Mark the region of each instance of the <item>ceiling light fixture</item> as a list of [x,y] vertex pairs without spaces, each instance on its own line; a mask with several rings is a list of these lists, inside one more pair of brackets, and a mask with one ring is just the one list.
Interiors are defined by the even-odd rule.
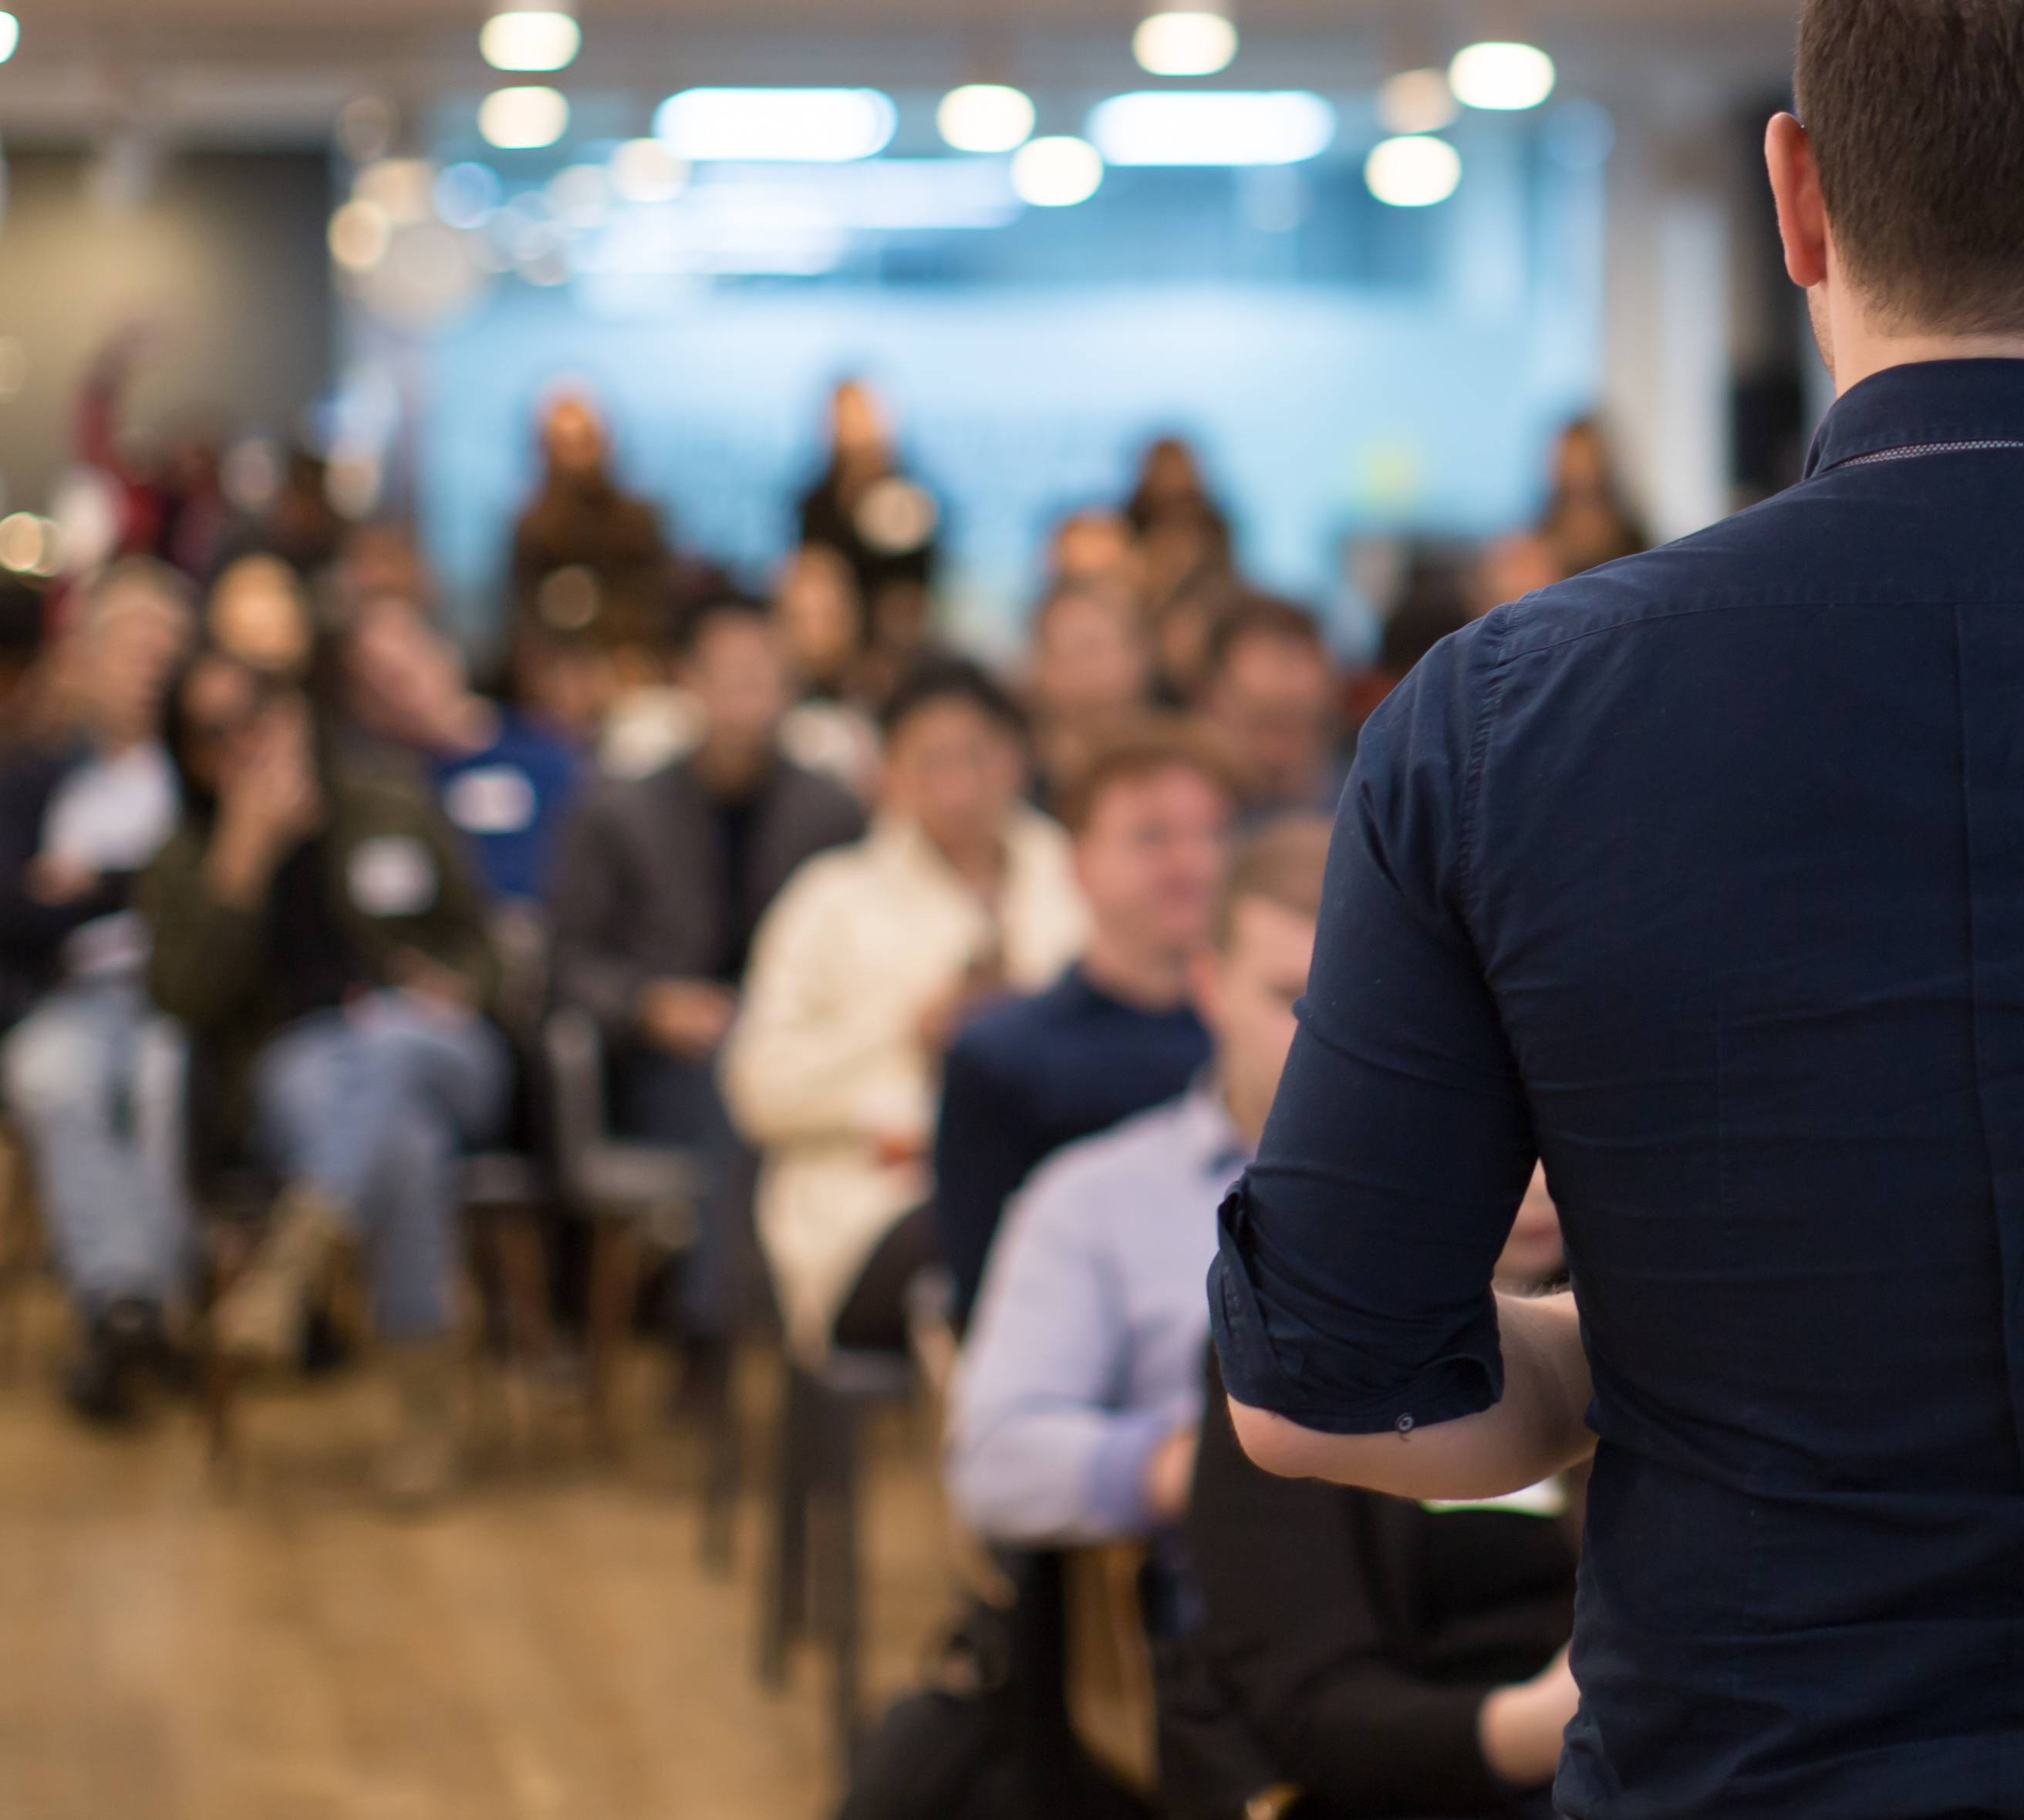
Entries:
[[1032,139],[1014,155],[1010,169],[1014,189],[1021,200],[1034,207],[1060,207],[1076,206],[1091,197],[1101,186],[1104,174],[1104,161],[1095,147],[1084,139],[1069,135]]
[[531,149],[555,144],[566,131],[570,117],[569,104],[562,93],[549,86],[528,86],[500,88],[487,95],[479,108],[478,123],[481,134],[490,144],[501,149]]
[[952,89],[943,98],[937,111],[937,126],[944,141],[957,151],[977,153],[997,153],[1011,151],[1031,137],[1037,117],[1033,101],[1016,87],[991,83],[971,83]]
[[891,141],[896,127],[896,112],[891,98],[877,90],[808,88],[696,88],[679,93],[662,103],[654,118],[654,134],[676,156],[695,161],[844,163],[875,156]]
[[1322,97],[1307,92],[1143,91],[1116,96],[1098,104],[1089,116],[1088,134],[1106,163],[1116,166],[1262,166],[1291,164],[1314,158],[1333,143],[1337,126],[1335,110]]
[[1225,6],[1213,0],[1198,0],[1186,7],[1163,8],[1150,12],[1135,30],[1131,44],[1135,60],[1150,74],[1166,77],[1191,77],[1215,75],[1229,66],[1237,55],[1239,34]]
[[1449,82],[1455,96],[1463,104],[1479,109],[1503,112],[1524,111],[1541,105],[1553,91],[1557,75],[1553,59],[1542,49],[1527,43],[1492,41],[1475,43],[1458,52],[1449,66]]
[[504,0],[480,31],[480,51],[487,63],[499,69],[514,71],[552,71],[564,68],[574,60],[581,46],[581,35],[571,0]]
[[20,35],[20,26],[17,16],[10,12],[0,12],[0,64],[10,60],[18,46]]
[[1374,198],[1389,206],[1403,208],[1425,207],[1442,203],[1455,192],[1462,174],[1461,159],[1453,146],[1438,138],[1414,135],[1391,137],[1380,142],[1370,152],[1365,165],[1366,183]]

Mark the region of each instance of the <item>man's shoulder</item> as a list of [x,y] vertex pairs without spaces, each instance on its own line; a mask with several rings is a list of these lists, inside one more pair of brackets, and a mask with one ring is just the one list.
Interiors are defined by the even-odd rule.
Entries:
[[1007,1064],[1027,1059],[1035,1045],[1075,1024],[1084,998],[1072,972],[1045,988],[999,1000],[965,1020],[952,1044],[951,1055],[977,1065]]
[[774,786],[778,802],[813,827],[845,831],[838,838],[852,839],[863,832],[867,818],[861,803],[836,778],[783,756],[779,761]]
[[1024,1197],[1039,1208],[1066,1210],[1108,1203],[1111,1196],[1151,1178],[1173,1179],[1187,1148],[1185,1140],[1191,1104],[1184,1095],[1132,1115],[1102,1132],[1066,1144],[1040,1165],[1029,1180]]
[[1824,529],[1806,510],[1803,489],[1784,492],[1679,540],[1608,563],[1497,608],[1480,624],[1483,657],[1493,665],[1600,635],[1634,633],[1684,617],[1769,605],[1793,598],[1796,576],[1807,571],[1806,549]]

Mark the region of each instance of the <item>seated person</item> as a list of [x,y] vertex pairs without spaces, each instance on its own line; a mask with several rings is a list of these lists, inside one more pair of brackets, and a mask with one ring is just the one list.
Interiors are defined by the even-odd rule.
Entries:
[[1190,966],[1207,943],[1211,916],[1228,851],[1236,789],[1233,772],[1212,738],[1175,721],[1146,720],[1103,743],[1062,800],[1092,924],[1087,943],[1076,962],[1047,991],[988,1009],[968,1021],[948,1049],[935,1147],[935,1216],[945,1263],[954,1280],[957,1324],[967,1323],[1005,1204],[1040,1162],[1062,1146],[1180,1094],[1209,1060],[1210,1041],[1190,997]]
[[142,899],[153,934],[151,993],[220,1071],[227,1128],[245,1130],[284,1188],[263,1241],[212,1313],[220,1350],[248,1363],[282,1363],[298,1357],[310,1308],[361,1244],[370,1262],[376,1328],[388,1346],[402,1391],[403,1428],[383,1464],[383,1489],[396,1500],[421,1502],[446,1489],[456,1469],[449,1409],[455,1356],[449,1345],[460,1152],[490,1138],[505,1119],[511,1064],[504,1041],[482,1015],[496,978],[476,884],[453,837],[422,800],[398,785],[319,762],[309,705],[300,689],[219,654],[197,660],[172,697],[168,735],[185,792],[183,821],[143,881]]
[[1084,580],[1055,585],[1032,618],[1027,697],[1032,719],[1036,755],[1036,800],[1052,812],[1061,813],[1061,796],[1097,749],[1123,723],[1143,712],[1151,702],[1152,651],[1138,599],[1127,589],[1114,584]]
[[1209,630],[1202,710],[1228,742],[1246,771],[1248,796],[1243,811],[1248,824],[1293,811],[1334,811],[1344,780],[1336,753],[1336,680],[1333,661],[1318,623],[1304,608],[1268,595],[1242,596]]
[[334,645],[340,708],[351,731],[412,764],[449,822],[469,840],[479,872],[495,905],[534,904],[547,890],[554,845],[583,765],[580,753],[566,742],[475,693],[469,686],[461,652],[427,621],[421,606],[408,594],[382,591],[361,598]]
[[864,840],[809,862],[781,895],[757,932],[743,1005],[724,1056],[723,1086],[738,1127],[765,1155],[758,1201],[759,1230],[793,1341],[801,1349],[904,1346],[908,1285],[934,1254],[928,1160],[943,1053],[963,1013],[986,996],[1038,987],[1054,978],[1084,944],[1087,919],[1065,835],[1021,801],[1028,764],[1022,716],[1005,690],[974,664],[939,658],[911,672],[886,705],[883,807]]
[[614,1108],[621,1128],[636,1136],[699,1149],[710,1158],[713,1181],[702,1208],[700,1243],[683,1276],[683,1327],[691,1364],[707,1369],[741,1313],[740,1252],[748,1251],[753,1164],[724,1112],[713,1071],[718,1049],[736,1013],[754,931],[768,906],[804,860],[862,836],[864,813],[842,785],[791,763],[779,749],[789,688],[782,646],[764,607],[734,597],[704,608],[687,628],[681,674],[704,712],[702,741],[690,754],[639,779],[604,782],[585,798],[565,832],[552,899],[554,991],[559,1002],[587,1011],[601,1027],[610,1056]]
[[[1408,1815],[1498,1816],[1552,1811],[1546,1795],[1578,1697],[1564,1651],[1571,1628],[1575,1551],[1566,1489],[1556,1481],[1488,1507],[1429,1507],[1361,1490],[1273,1478],[1248,1460],[1233,1430],[1219,1379],[1212,1379],[1186,1540],[1203,1617],[1190,1642],[1212,1688],[1261,1750],[1273,1782],[1302,1791],[1296,1814],[1317,1820],[1400,1820]],[[1558,1221],[1539,1172],[1517,1217],[1496,1275],[1505,1289],[1538,1288],[1561,1272]]]
[[163,1359],[167,1313],[186,1286],[187,1218],[176,1176],[175,1127],[181,1101],[173,1060],[145,1040],[146,930],[130,905],[134,879],[173,830],[178,808],[174,771],[161,741],[163,703],[170,676],[194,633],[194,602],[187,582],[167,566],[138,557],[116,564],[88,590],[64,661],[77,731],[61,742],[11,748],[0,772],[0,1027],[20,1015],[0,1053],[1,1099],[31,1154],[57,1266],[86,1331],[85,1351],[66,1375],[68,1400],[87,1419],[113,1422],[133,1413],[145,1373]]
[[1216,1044],[1213,1067],[1188,1093],[1055,1155],[1014,1203],[992,1258],[953,1388],[948,1447],[949,1488],[962,1518],[987,1541],[1018,1547],[1100,1542],[1170,1531],[1185,1511],[1199,1426],[1209,1316],[1202,1285],[1216,1247],[1216,1212],[1260,1137],[1295,1028],[1293,1006],[1306,984],[1330,830],[1322,818],[1297,818],[1268,827],[1238,853],[1218,901],[1211,945],[1190,968],[1194,998]]

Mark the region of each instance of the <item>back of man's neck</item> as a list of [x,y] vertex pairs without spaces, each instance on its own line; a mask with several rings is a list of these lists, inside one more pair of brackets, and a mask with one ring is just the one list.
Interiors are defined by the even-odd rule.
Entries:
[[1847,338],[1846,346],[1838,346],[1832,372],[1838,396],[1845,394],[1864,379],[1894,368],[1952,360],[2024,359],[2024,335],[1956,335],[1908,334],[1864,335]]

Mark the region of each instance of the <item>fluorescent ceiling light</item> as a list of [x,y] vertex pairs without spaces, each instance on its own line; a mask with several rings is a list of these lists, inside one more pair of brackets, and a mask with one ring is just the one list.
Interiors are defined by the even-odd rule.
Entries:
[[504,9],[489,19],[480,31],[480,50],[486,60],[496,68],[519,71],[551,71],[565,68],[574,60],[581,46],[581,30],[576,20],[566,11],[551,6]]
[[980,153],[1010,152],[1032,135],[1036,116],[1033,102],[1018,88],[995,84],[968,84],[953,89],[943,98],[937,113],[937,128],[945,142],[958,151]]
[[1401,71],[1388,79],[1379,90],[1377,107],[1380,120],[1389,134],[1414,134],[1439,131],[1453,123],[1460,108],[1445,72],[1433,68]]
[[478,118],[479,131],[490,144],[503,149],[537,148],[556,143],[566,130],[570,116],[569,103],[560,92],[549,86],[530,86],[501,88],[488,95],[480,106]]
[[12,57],[18,46],[20,34],[20,26],[17,17],[10,12],[0,12],[0,63],[3,63]]
[[768,88],[698,88],[681,92],[665,101],[655,115],[654,134],[679,157],[699,161],[842,163],[874,156],[891,141],[896,126],[896,110],[888,96],[871,89]]
[[1014,154],[1010,167],[1014,189],[1022,201],[1036,207],[1071,207],[1088,200],[1102,185],[1104,163],[1095,147],[1081,138],[1065,136],[1031,140]]
[[1542,104],[1553,91],[1557,74],[1551,57],[1536,46],[1520,42],[1484,42],[1469,46],[1458,53],[1450,65],[1449,80],[1455,96],[1466,106],[1493,111],[1522,111]]
[[1454,148],[1443,140],[1422,136],[1404,136],[1387,139],[1373,148],[1365,163],[1366,181],[1372,194],[1380,202],[1398,207],[1423,207],[1443,202],[1455,192],[1461,176],[1461,159]]
[[1089,136],[1108,164],[1120,166],[1242,166],[1290,164],[1312,158],[1326,150],[1336,135],[1335,110],[1322,97],[1308,92],[1145,91],[1116,96],[1098,104],[1089,115]]
[[1216,75],[1231,64],[1239,46],[1235,24],[1218,11],[1188,9],[1153,13],[1135,30],[1131,45],[1136,61],[1150,74],[1172,78]]

